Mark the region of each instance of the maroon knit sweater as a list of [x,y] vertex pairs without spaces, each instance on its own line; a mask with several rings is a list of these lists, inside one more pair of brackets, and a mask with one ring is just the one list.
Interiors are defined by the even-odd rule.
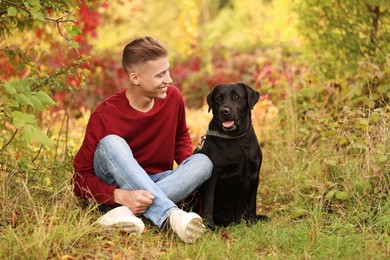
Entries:
[[174,160],[178,165],[192,154],[191,142],[185,118],[185,109],[183,99],[178,89],[169,85],[167,92],[167,96],[164,100],[156,99],[153,108],[149,111],[145,113],[137,111],[130,106],[124,91],[118,92],[101,103],[92,114],[88,123],[84,140],[80,148],[73,161],[75,172],[72,180],[75,194],[79,197],[93,199],[99,203],[115,205],[113,194],[114,190],[118,186],[111,186],[106,184],[99,178],[95,175],[93,163],[94,153],[100,140],[107,135],[111,134],[115,134],[125,139],[132,150],[134,157],[147,173],[154,174],[172,169]]

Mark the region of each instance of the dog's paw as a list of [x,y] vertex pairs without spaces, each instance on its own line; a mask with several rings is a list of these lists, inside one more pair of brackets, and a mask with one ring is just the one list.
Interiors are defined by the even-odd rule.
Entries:
[[256,221],[259,222],[270,222],[272,219],[269,217],[265,215],[256,215]]
[[271,218],[265,215],[257,215],[253,218],[247,219],[247,224],[251,226],[254,225],[259,222],[270,222],[271,220]]

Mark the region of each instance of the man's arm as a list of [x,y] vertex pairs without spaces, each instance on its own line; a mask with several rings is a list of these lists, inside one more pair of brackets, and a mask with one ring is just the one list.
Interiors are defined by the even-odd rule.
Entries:
[[95,175],[93,163],[95,150],[100,140],[105,136],[110,133],[109,128],[109,124],[102,119],[98,113],[93,113],[90,118],[87,127],[83,143],[73,161],[75,172],[73,176],[73,188],[76,195],[82,198],[93,199],[98,203],[102,203],[110,205],[115,205],[116,203],[114,199],[114,190],[119,187],[115,185],[108,185],[98,177]]
[[184,102],[181,96],[180,97],[179,101],[178,118],[178,122],[176,132],[175,154],[175,161],[179,164],[187,158],[192,154],[192,145],[188,127],[187,127]]
[[108,122],[104,122],[98,114],[93,114],[88,123],[85,137],[82,145],[74,160],[75,172],[73,179],[73,188],[76,195],[82,198],[93,199],[98,203],[102,203],[110,205],[116,205],[118,204],[128,206],[132,212],[137,215],[144,213],[152,203],[155,197],[150,192],[142,190],[134,190],[132,191],[120,189],[117,185],[108,185],[96,175],[95,176],[93,165],[94,155],[97,145],[103,137],[111,132],[107,129],[109,125]]

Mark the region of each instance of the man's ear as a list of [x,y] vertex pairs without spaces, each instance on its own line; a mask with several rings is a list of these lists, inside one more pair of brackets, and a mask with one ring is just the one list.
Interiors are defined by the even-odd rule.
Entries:
[[246,89],[247,95],[247,99],[248,105],[252,111],[255,105],[258,101],[260,97],[260,93],[257,91],[251,88],[247,85],[243,83],[238,83],[241,85]]
[[129,78],[132,84],[136,85],[140,85],[139,78],[138,74],[136,73],[130,73],[129,76]]

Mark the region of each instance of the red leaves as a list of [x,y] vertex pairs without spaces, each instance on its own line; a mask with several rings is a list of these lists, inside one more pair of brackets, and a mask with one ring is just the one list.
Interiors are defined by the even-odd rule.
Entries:
[[221,233],[221,239],[225,241],[226,242],[231,242],[233,239],[229,233],[227,231],[223,230]]
[[85,35],[90,35],[95,38],[97,37],[97,33],[96,30],[99,24],[99,20],[100,16],[99,12],[91,8],[87,7],[84,0],[82,0],[80,5],[80,9],[79,12],[80,18],[76,24],[78,26],[82,29],[83,33],[83,37],[79,37],[79,41],[84,40]]
[[243,52],[231,50],[227,53],[222,54],[220,50],[214,50],[210,65],[208,61],[204,62],[199,58],[193,58],[184,63],[175,65],[171,74],[175,85],[182,90],[186,98],[186,102],[189,107],[203,106],[203,100],[211,88],[217,84],[225,82],[244,82],[254,88],[262,92],[261,99],[271,99],[275,93],[273,90],[279,88],[277,92],[279,97],[284,97],[285,87],[281,88],[279,87],[284,86],[295,88],[299,88],[302,75],[306,72],[304,65],[295,63],[288,57],[276,60],[275,53],[271,53],[261,50],[256,50],[252,52]]

